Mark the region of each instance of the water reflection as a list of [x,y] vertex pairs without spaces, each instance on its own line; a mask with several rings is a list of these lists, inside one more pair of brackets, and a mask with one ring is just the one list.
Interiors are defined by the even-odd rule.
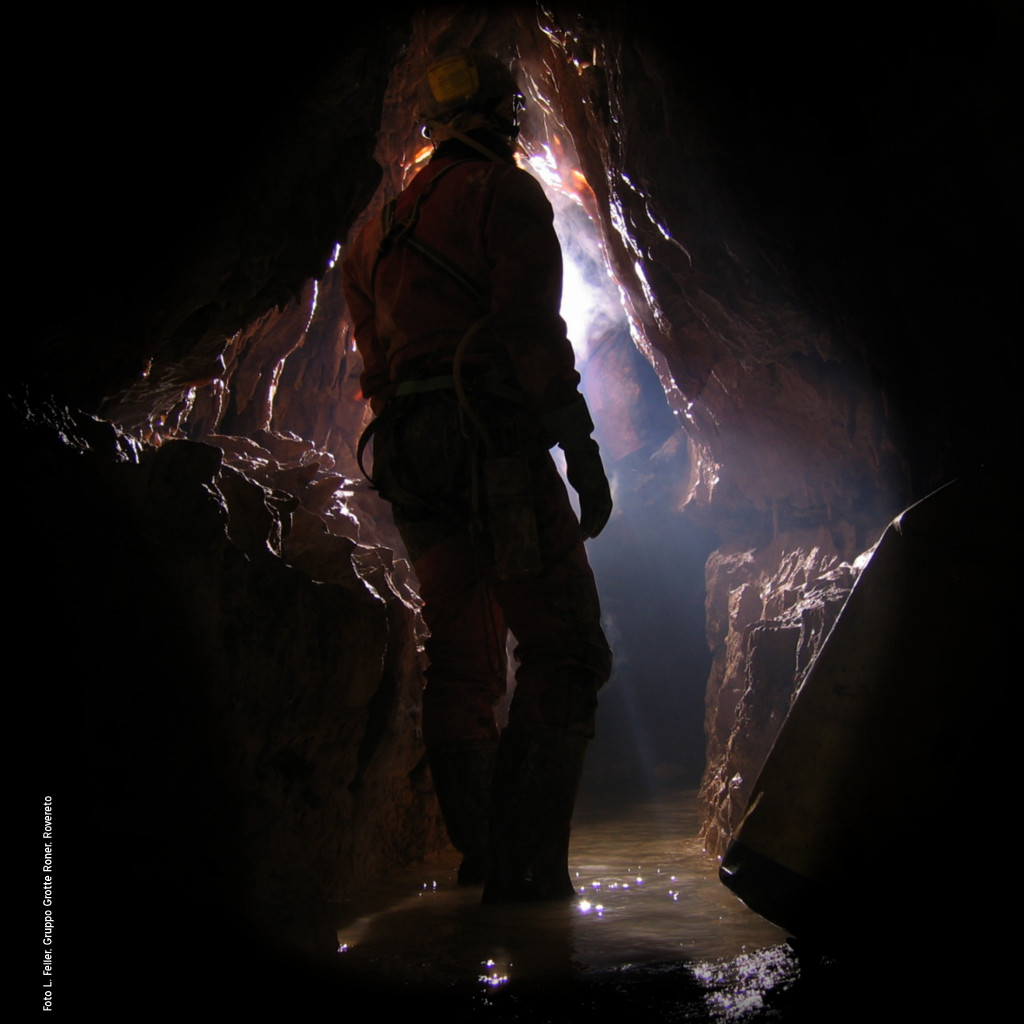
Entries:
[[342,971],[353,980],[408,992],[421,989],[489,993],[526,986],[576,984],[609,972],[634,971],[646,965],[686,962],[692,981],[695,969],[707,971],[708,985],[721,983],[711,966],[721,959],[781,943],[785,935],[750,912],[716,881],[717,864],[705,857],[695,837],[697,828],[694,794],[689,793],[617,812],[584,807],[574,828],[570,864],[580,896],[574,903],[515,906],[481,906],[478,889],[460,890],[455,883],[456,856],[451,855],[399,875],[352,901],[339,930]]

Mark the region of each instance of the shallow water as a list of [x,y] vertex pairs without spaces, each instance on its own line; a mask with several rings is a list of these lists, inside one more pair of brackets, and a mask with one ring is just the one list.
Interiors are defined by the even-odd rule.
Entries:
[[717,881],[717,864],[703,853],[698,841],[695,796],[692,792],[617,811],[591,811],[580,816],[574,826],[569,864],[580,896],[574,903],[509,906],[481,906],[479,889],[459,889],[455,882],[456,856],[452,854],[400,874],[364,892],[344,908],[345,917],[338,930],[342,971],[349,977],[402,990],[492,991],[521,982],[550,985],[660,964],[686,963],[692,976],[705,985],[721,983],[719,962],[781,943],[786,935],[748,910]]

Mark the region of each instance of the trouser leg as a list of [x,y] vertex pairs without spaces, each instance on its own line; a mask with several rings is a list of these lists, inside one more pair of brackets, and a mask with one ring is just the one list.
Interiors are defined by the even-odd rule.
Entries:
[[436,745],[428,749],[428,757],[437,797],[450,841],[463,857],[458,872],[458,883],[466,886],[482,884],[486,879],[490,865],[490,801],[498,743],[493,741],[460,746]]
[[592,738],[598,691],[611,673],[611,652],[601,626],[599,597],[578,525],[561,478],[547,454],[534,468],[537,490],[535,504],[543,567],[540,572],[504,580],[493,586],[507,624],[517,640],[516,692],[509,713],[509,725],[544,725]]
[[506,691],[505,629],[503,617],[466,538],[454,535],[426,552],[415,564],[424,603],[423,615],[431,634],[426,643],[429,662],[423,696],[424,735],[437,797],[452,845],[464,855],[459,871],[460,885],[482,884],[489,867],[491,786],[499,738],[493,710]]
[[518,644],[516,653],[520,662],[508,726],[501,736],[492,795],[492,866],[483,895],[485,902],[544,900],[571,898],[575,891],[567,868],[570,826],[588,741],[593,736],[598,690],[610,674],[611,654],[601,628],[597,592],[576,522],[560,479],[552,467],[537,469],[540,494],[537,505],[544,569],[538,574],[508,580],[495,585],[495,592]]
[[493,711],[506,692],[505,620],[490,583],[486,580],[467,536],[457,534],[432,547],[414,563],[424,604],[422,613],[430,634],[425,644],[429,662],[423,696],[423,725],[427,746],[462,745],[497,740],[498,732]]
[[511,726],[502,733],[492,792],[491,865],[483,895],[484,903],[551,900],[572,898],[576,893],[568,869],[570,827],[588,739],[559,729],[540,726]]

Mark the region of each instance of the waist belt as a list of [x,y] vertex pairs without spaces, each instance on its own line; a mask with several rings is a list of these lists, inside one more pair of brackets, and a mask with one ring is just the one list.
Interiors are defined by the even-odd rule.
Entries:
[[[525,397],[520,389],[503,381],[504,374],[500,367],[493,367],[483,373],[472,376],[465,382],[469,390],[502,398],[520,406],[525,405]],[[391,400],[448,389],[455,391],[456,387],[453,373],[437,376],[409,379],[398,383]],[[363,466],[363,456],[368,443],[389,412],[395,410],[389,403],[378,416],[368,424],[358,441],[356,455],[359,468],[371,486],[375,486],[372,478]]]
[[433,377],[407,380],[398,384],[393,397],[403,397],[411,395],[446,389],[454,389],[454,379],[452,374]]
[[[516,387],[507,383],[491,370],[479,375],[469,377],[463,381],[468,390],[485,393],[506,399],[518,405],[525,405],[524,394]],[[447,389],[455,390],[455,382],[452,374],[405,380],[398,384],[393,397],[398,398]]]

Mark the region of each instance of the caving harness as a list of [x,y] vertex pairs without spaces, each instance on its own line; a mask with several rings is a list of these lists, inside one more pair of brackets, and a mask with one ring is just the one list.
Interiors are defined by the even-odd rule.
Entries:
[[[469,501],[471,533],[489,538],[498,578],[540,570],[541,564],[536,520],[530,500],[532,484],[528,461],[524,454],[499,454],[489,430],[470,402],[463,366],[465,357],[480,331],[490,324],[492,313],[484,312],[462,336],[452,358],[451,372],[402,380],[384,409],[364,430],[357,445],[357,464],[370,485],[393,504],[420,505],[442,513],[451,511],[444,500],[435,495],[414,494],[392,479],[385,494],[364,465],[363,456],[370,439],[402,409],[399,400],[432,392],[453,391],[457,400],[461,433],[470,445]],[[456,160],[440,170],[423,189],[405,220],[395,221],[396,198],[386,204],[382,213],[382,239],[376,255],[370,281],[372,294],[381,261],[399,246],[407,247],[448,277],[475,300],[480,308],[487,309],[488,299],[460,267],[414,234],[422,205],[431,196],[440,180],[455,167],[470,161]],[[508,383],[509,367],[496,363],[472,377],[472,391],[521,407],[525,404],[522,392]]]

